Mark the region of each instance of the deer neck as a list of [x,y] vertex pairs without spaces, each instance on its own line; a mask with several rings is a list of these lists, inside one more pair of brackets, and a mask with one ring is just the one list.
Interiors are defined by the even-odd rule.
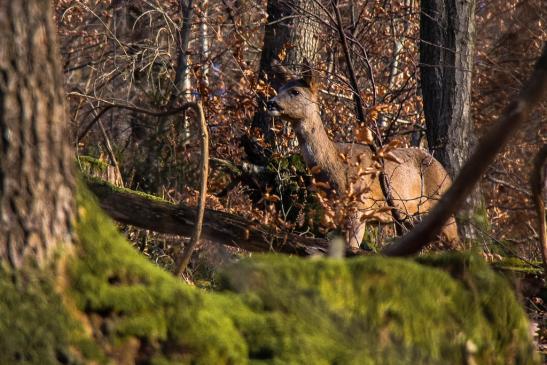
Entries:
[[318,110],[315,110],[308,115],[306,119],[293,123],[299,144],[305,161],[309,168],[320,167],[320,172],[316,175],[320,181],[327,182],[340,193],[344,192],[347,186],[347,180],[346,167],[340,156],[336,145],[329,138],[323,124]]

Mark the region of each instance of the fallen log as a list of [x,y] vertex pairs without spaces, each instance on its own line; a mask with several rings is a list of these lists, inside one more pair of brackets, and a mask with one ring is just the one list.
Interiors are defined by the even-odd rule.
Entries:
[[[196,209],[182,204],[177,205],[153,196],[128,189],[116,187],[106,182],[90,178],[86,182],[91,191],[96,195],[101,206],[109,216],[120,223],[127,224],[161,233],[185,236],[190,236],[194,229]],[[214,210],[206,209],[203,225],[203,238],[216,242],[254,252],[277,252],[305,256],[328,253],[329,244],[326,239],[307,237],[284,231],[228,213]],[[346,251],[346,255],[355,255],[361,252]]]

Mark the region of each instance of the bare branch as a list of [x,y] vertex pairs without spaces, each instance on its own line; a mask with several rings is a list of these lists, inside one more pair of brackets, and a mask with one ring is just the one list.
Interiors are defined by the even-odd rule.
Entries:
[[534,160],[534,168],[531,177],[531,184],[534,201],[536,206],[538,223],[540,249],[542,253],[544,268],[544,274],[547,278],[547,227],[544,195],[547,188],[547,167],[546,163],[547,159],[547,145],[544,145]]
[[190,260],[192,253],[200,239],[202,229],[205,206],[207,187],[209,163],[209,140],[208,131],[203,109],[200,103],[187,103],[189,107],[195,108],[197,122],[200,126],[201,138],[200,184],[199,198],[198,203],[198,208],[194,230],[190,242],[185,248],[181,256],[177,258],[174,273],[178,276],[182,274],[186,268]]

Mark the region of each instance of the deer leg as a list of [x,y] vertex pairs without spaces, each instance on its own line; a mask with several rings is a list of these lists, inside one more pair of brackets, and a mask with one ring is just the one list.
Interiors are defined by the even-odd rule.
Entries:
[[459,240],[459,237],[456,222],[454,217],[451,217],[445,224],[442,229],[440,236],[442,240],[446,240],[449,247],[452,248],[456,248]]
[[359,248],[363,239],[365,233],[366,227],[366,223],[361,221],[362,213],[359,212],[349,218],[348,227],[346,234],[346,242],[350,248]]

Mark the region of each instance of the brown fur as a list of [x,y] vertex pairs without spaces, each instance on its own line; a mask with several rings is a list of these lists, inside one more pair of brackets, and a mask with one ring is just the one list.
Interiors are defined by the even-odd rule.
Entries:
[[[278,116],[291,123],[296,133],[303,156],[309,168],[319,167],[319,178],[330,183],[333,188],[340,194],[346,193],[350,182],[355,182],[354,189],[357,193],[364,193],[364,199],[359,203],[357,213],[352,216],[348,225],[348,243],[353,247],[358,247],[364,235],[365,224],[360,221],[363,214],[387,206],[377,175],[373,179],[370,174],[358,177],[358,169],[363,170],[373,165],[372,152],[368,146],[359,144],[335,143],[329,139],[320,117],[320,112],[317,93],[311,70],[307,70],[302,79],[290,80],[279,89],[278,95],[269,101],[268,106],[271,115]],[[394,204],[404,218],[418,215],[428,212],[450,185],[451,181],[445,169],[427,151],[416,148],[398,148],[391,152],[398,162],[384,159],[384,170],[390,184]],[[443,229],[442,235],[450,242],[455,242],[459,238],[453,217]],[[384,222],[393,221],[389,211],[376,216],[377,220]],[[340,156],[341,153],[347,156],[349,163],[345,163]],[[279,65],[274,65],[281,73],[286,71]]]

